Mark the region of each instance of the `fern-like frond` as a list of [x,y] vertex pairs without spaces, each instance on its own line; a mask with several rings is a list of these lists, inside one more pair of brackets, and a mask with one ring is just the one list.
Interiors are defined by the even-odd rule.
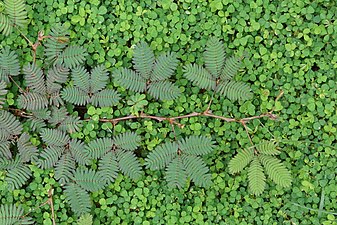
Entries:
[[47,82],[50,83],[54,83],[56,82],[62,84],[66,82],[70,73],[68,68],[65,67],[61,65],[55,65],[51,67],[50,67],[47,74]]
[[95,159],[101,158],[102,157],[110,150],[112,150],[114,142],[113,141],[111,138],[100,138],[91,141],[87,144],[85,148],[88,153],[90,158]]
[[43,108],[45,109],[35,110],[31,111],[32,114],[34,118],[45,120],[51,119],[50,118],[51,113],[48,108]]
[[27,87],[32,91],[37,92],[41,94],[45,94],[46,92],[46,85],[44,76],[43,72],[40,67],[39,67],[34,63],[30,64],[28,64],[22,68],[25,75],[25,79]]
[[64,146],[68,143],[70,139],[68,135],[65,132],[55,129],[46,128],[41,130],[40,134],[43,140],[47,145],[60,146]]
[[18,26],[18,27],[22,27],[26,24],[27,20],[27,13],[26,9],[25,2],[24,0],[4,0],[5,10],[5,12],[8,16],[11,22],[11,25],[15,27]]
[[169,81],[165,80],[167,81],[160,81],[154,82],[149,85],[148,93],[154,97],[154,98],[162,100],[173,100],[177,98],[181,95],[181,92],[179,88]]
[[7,170],[7,173],[5,179],[9,186],[7,187],[11,190],[18,189],[22,187],[30,177],[32,173],[29,167],[28,166],[21,163],[15,167]]
[[119,169],[116,157],[114,153],[110,152],[106,153],[99,162],[98,171],[97,173],[101,178],[107,185],[111,184],[115,179],[117,177]]
[[17,142],[18,153],[22,162],[24,162],[33,161],[33,162],[37,161],[38,151],[37,147],[33,145],[30,141],[30,135],[27,133],[22,133],[20,137]]
[[181,188],[185,186],[186,186],[187,174],[183,165],[181,157],[177,157],[171,161],[168,165],[166,169],[166,173],[165,178],[168,183],[168,186],[173,188],[176,187]]
[[82,123],[83,121],[78,117],[71,115],[69,116],[68,116],[59,124],[58,129],[62,130],[62,131],[70,133],[70,134],[76,132],[80,131],[83,125]]
[[238,154],[233,158],[230,161],[228,165],[229,167],[229,172],[232,174],[237,173],[241,171],[250,163],[254,156],[254,152],[253,149],[242,149],[244,150],[240,150]]
[[69,149],[76,162],[80,164],[81,165],[85,165],[89,164],[89,157],[88,153],[85,149],[85,147],[84,143],[78,140],[74,139],[72,139],[69,144]]
[[255,195],[259,195],[262,194],[265,188],[265,177],[262,166],[259,161],[257,157],[258,156],[254,156],[250,165],[248,169],[248,182],[249,180],[248,186],[249,190]]
[[140,178],[141,174],[142,174],[141,170],[141,166],[140,163],[134,153],[129,151],[118,151],[116,154],[118,162],[119,167],[123,174],[128,176],[132,179],[136,180],[136,179]]
[[6,15],[2,13],[0,13],[0,32],[4,34],[5,36],[9,36],[12,32],[13,31],[13,27],[8,16],[9,15]]
[[211,175],[209,172],[209,168],[207,167],[205,163],[200,157],[193,155],[182,155],[182,160],[186,173],[197,186],[205,187],[209,187],[212,184]]
[[179,147],[181,151],[185,154],[194,155],[205,155],[213,151],[214,147],[214,142],[209,138],[202,136],[191,136],[187,138],[179,141]]
[[12,52],[8,46],[5,46],[0,53],[0,82],[1,80],[7,83],[11,82],[10,81],[8,77],[9,76],[16,76],[20,74],[20,69],[21,71],[20,65],[17,54],[13,51]]
[[89,213],[92,205],[89,193],[82,188],[77,184],[73,183],[68,183],[65,187],[65,191],[64,191],[66,198],[70,205],[72,210],[75,214],[79,216],[82,214]]
[[0,224],[3,225],[23,225],[34,224],[34,222],[31,217],[24,216],[24,211],[20,205],[18,206],[17,206],[13,204],[9,205],[10,204],[2,204],[0,207]]
[[155,60],[154,54],[152,50],[148,45],[148,44],[144,42],[141,42],[134,47],[134,51],[132,60],[135,70],[146,80],[150,78],[151,72],[153,68]]
[[278,147],[276,142],[272,141],[266,141],[264,140],[260,142],[260,143],[253,146],[259,153],[267,155],[279,155],[281,152],[276,148]]
[[73,68],[71,72],[71,77],[73,81],[74,86],[79,88],[88,93],[90,92],[90,75],[88,71],[82,66],[78,66],[78,67]]
[[48,146],[40,153],[40,157],[41,157],[37,162],[38,166],[43,169],[48,169],[54,167],[54,166],[57,162],[61,156],[65,149],[64,147],[52,146]]
[[0,79],[0,109],[4,108],[3,107],[2,105],[5,103],[6,99],[5,95],[6,95],[8,91],[6,89],[7,86],[5,82],[1,80],[1,76]]
[[232,80],[233,81],[225,80],[224,81],[220,81],[215,91],[233,101],[240,100],[248,100],[252,98],[253,96],[250,88],[246,83]]
[[49,121],[48,119],[48,123],[49,123],[54,126],[60,123],[65,120],[68,116],[68,113],[66,108],[64,107],[60,107],[60,108],[53,106],[51,109],[51,115]]
[[44,120],[35,118],[31,117],[33,118],[30,118],[26,121],[30,123],[30,128],[33,132],[34,131],[40,132],[41,129],[46,127],[46,124]]
[[120,94],[116,91],[111,89],[105,89],[101,91],[94,94],[91,99],[91,102],[94,106],[99,107],[111,107],[115,105],[119,102],[120,98]]
[[80,65],[85,61],[85,57],[88,55],[85,48],[84,48],[80,46],[70,46],[66,47],[60,56],[57,61],[57,64],[61,64],[65,65],[68,68],[74,68]]
[[184,76],[190,81],[192,82],[192,84],[200,88],[210,90],[215,88],[216,84],[216,80],[206,69],[199,65],[194,64],[190,64],[183,67]]
[[[21,124],[14,115],[8,112],[9,111],[0,110],[0,125],[1,123],[0,129],[1,127],[0,133],[0,141],[2,140],[1,137],[2,136],[8,136],[4,134],[2,135],[1,133],[4,132],[11,135],[20,135],[23,128]],[[2,130],[4,131],[1,131]]]
[[65,101],[78,105],[82,106],[87,104],[89,102],[90,98],[87,92],[77,87],[67,87],[62,90],[61,95],[64,101]]
[[116,83],[125,88],[135,92],[144,92],[146,89],[146,79],[144,78],[134,71],[130,69],[125,68],[121,68],[117,70],[112,74]]
[[154,65],[153,70],[151,77],[150,76],[151,81],[159,81],[168,79],[169,77],[173,75],[178,65],[178,59],[176,58],[176,54],[172,53],[164,53],[157,58]]
[[177,158],[178,148],[178,144],[175,142],[166,142],[166,143],[159,145],[151,152],[148,155],[145,163],[146,167],[152,170],[162,169],[166,167],[176,156]]
[[64,105],[64,101],[62,99],[60,95],[60,92],[58,91],[54,91],[56,92],[49,93],[49,105],[53,105],[57,107]]
[[205,63],[206,69],[212,74],[214,78],[218,78],[221,74],[225,61],[225,50],[222,41],[214,37],[211,37],[207,42],[205,52],[204,51],[203,56]]
[[97,66],[91,70],[90,88],[90,92],[92,93],[95,93],[104,89],[109,81],[109,74],[107,70],[104,65],[101,65]]
[[241,58],[236,56],[232,56],[232,57],[226,59],[225,63],[224,68],[220,77],[221,79],[226,80],[231,80],[236,75],[239,70],[241,66]]
[[72,176],[75,171],[75,161],[73,157],[72,157],[70,153],[65,153],[67,154],[63,154],[57,163],[55,167],[55,178],[61,185],[66,184],[69,182],[72,177]]
[[21,94],[18,99],[18,103],[20,107],[21,108],[29,110],[39,110],[47,107],[48,105],[48,100],[46,96],[42,94],[33,92],[29,92],[27,93]]
[[63,25],[57,24],[53,26],[52,25],[51,32],[48,34],[52,37],[51,38],[47,38],[45,42],[44,41],[45,50],[45,54],[47,61],[52,62],[57,62],[61,55],[64,49],[67,45],[68,39],[68,29]]
[[93,223],[93,216],[91,214],[87,213],[88,214],[83,214],[79,219],[77,222],[77,225],[92,225]]
[[113,138],[114,144],[119,148],[130,151],[136,150],[140,144],[141,139],[140,136],[133,132],[128,132],[117,135]]
[[292,177],[289,171],[280,160],[272,156],[266,155],[259,155],[259,159],[262,164],[264,167],[266,172],[271,179],[277,184],[283,187],[288,187],[291,185],[292,181]]
[[10,142],[8,141],[0,141],[0,158],[6,159],[10,159],[12,158],[12,154],[10,150]]
[[73,181],[79,185],[79,186],[85,190],[92,192],[94,192],[100,190],[105,184],[105,183],[95,171],[91,169],[85,168],[79,168],[74,172],[73,177]]

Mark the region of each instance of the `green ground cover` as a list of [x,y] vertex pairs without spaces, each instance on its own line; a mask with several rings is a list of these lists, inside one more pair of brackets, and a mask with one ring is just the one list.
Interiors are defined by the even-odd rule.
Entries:
[[[337,2],[332,0],[238,1],[221,0],[207,1],[196,0],[86,1],[26,0],[28,24],[19,29],[31,40],[35,40],[38,32],[43,30],[47,36],[56,23],[62,23],[69,31],[70,43],[82,46],[88,53],[85,57],[88,70],[102,64],[111,74],[124,67],[131,68],[134,48],[140,41],[147,42],[156,56],[163,52],[174,52],[178,60],[177,69],[171,79],[183,94],[175,100],[157,101],[150,94],[136,93],[121,86],[116,82],[111,82],[106,86],[118,91],[122,100],[113,107],[84,106],[80,109],[68,104],[67,109],[70,114],[92,119],[83,122],[83,126],[70,137],[88,142],[94,139],[131,131],[139,135],[142,140],[139,147],[135,152],[143,171],[136,181],[120,173],[108,187],[90,193],[92,204],[89,211],[95,224],[337,224],[337,168],[336,131],[337,115],[336,109],[337,31]],[[205,110],[214,92],[193,85],[184,75],[184,66],[191,64],[204,64],[203,52],[210,37],[215,37],[223,41],[226,55],[245,56],[235,80],[248,83],[252,90],[253,99],[234,101],[216,94],[210,108],[214,114],[232,118],[245,118],[273,111],[278,119],[262,118],[250,121],[246,125],[253,143],[259,143],[263,140],[277,140],[279,144],[279,158],[291,172],[293,179],[290,187],[284,188],[266,178],[266,189],[258,196],[251,194],[248,187],[248,170],[232,175],[228,166],[231,159],[250,144],[245,127],[238,123],[230,123],[210,117],[193,117],[180,119],[183,128],[176,127],[174,135],[170,123],[147,119],[126,120],[116,124],[99,121],[104,118],[114,118],[143,113],[156,116],[173,117]],[[213,184],[205,189],[188,180],[183,188],[169,188],[165,176],[165,170],[151,170],[146,168],[146,156],[167,139],[184,138],[189,135],[210,137],[215,143],[214,151],[202,157],[209,168]],[[41,169],[34,163],[29,165],[32,176],[21,188],[10,191],[5,180],[6,171],[0,171],[0,204],[20,204],[25,214],[32,210],[28,215],[38,224],[52,224],[52,211],[48,199],[49,190],[53,189],[52,195],[56,224],[76,224],[79,216],[75,214],[65,196],[64,187],[56,181],[54,170]],[[8,46],[17,53],[21,65],[32,61],[34,56],[28,43],[16,29],[8,37],[0,33],[0,50]],[[17,109],[19,89],[13,82],[7,86],[8,93],[4,97],[4,108]],[[39,147],[42,141],[38,132],[32,133],[28,123],[23,123],[23,130],[31,132],[30,143]],[[18,85],[25,86],[25,81],[19,76],[14,79]],[[44,50],[41,46],[37,48],[37,57],[41,56]],[[4,12],[5,4],[0,4],[0,11]],[[281,90],[284,95],[275,101]],[[92,164],[90,169],[97,169],[97,164]]]

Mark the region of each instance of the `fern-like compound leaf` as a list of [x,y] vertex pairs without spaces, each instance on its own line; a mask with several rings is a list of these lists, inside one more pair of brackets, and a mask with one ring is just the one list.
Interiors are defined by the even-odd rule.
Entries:
[[31,217],[24,216],[24,211],[20,205],[18,206],[17,206],[13,204],[9,205],[10,204],[2,204],[0,207],[0,224],[3,225],[16,225],[18,224],[23,225],[34,224],[34,222]]
[[27,93],[21,94],[18,99],[18,103],[20,107],[21,108],[29,110],[39,110],[47,107],[48,105],[48,100],[46,96],[42,94],[33,92],[29,92]]
[[0,141],[0,158],[5,159],[10,159],[12,158],[12,154],[10,150],[10,142],[8,141]]
[[163,101],[166,100],[173,100],[177,98],[181,95],[181,92],[179,88],[169,81],[165,80],[166,81],[160,81],[154,82],[149,85],[148,93],[154,97],[155,98]]
[[148,44],[144,42],[139,42],[141,43],[137,44],[134,50],[132,61],[135,69],[145,80],[149,80],[155,61],[155,59],[154,54],[152,50],[148,45]]
[[197,186],[205,187],[209,187],[212,184],[211,175],[208,168],[205,164],[205,163],[200,157],[192,155],[182,155],[182,160],[186,173]]
[[99,107],[111,107],[115,105],[119,102],[120,98],[120,94],[116,91],[111,89],[105,89],[103,90],[98,92],[94,94],[91,98],[91,102],[94,106]]
[[90,92],[90,75],[88,71],[82,66],[78,66],[78,67],[73,68],[71,72],[71,77],[73,81],[75,87],[79,88],[88,93]]
[[166,169],[166,173],[165,178],[168,183],[168,186],[172,188],[176,187],[181,188],[185,186],[186,185],[187,175],[181,157],[177,157],[171,161],[168,165]]
[[82,142],[78,140],[74,139],[70,141],[69,145],[69,149],[76,162],[81,165],[88,165],[89,163],[89,155],[87,151],[85,150],[85,146],[83,142]]
[[226,80],[232,80],[237,73],[241,67],[241,58],[240,58],[236,56],[232,56],[232,57],[227,58],[225,62],[224,68],[221,75],[221,79]]
[[93,216],[91,214],[87,213],[88,214],[83,214],[79,219],[77,222],[77,225],[92,225],[93,223]]
[[101,138],[90,141],[85,148],[88,153],[90,158],[95,159],[102,158],[108,151],[112,150],[114,143],[112,139],[110,138]]
[[214,147],[214,142],[209,138],[202,136],[191,136],[187,138],[179,141],[179,147],[181,151],[185,154],[194,155],[198,156],[199,155],[205,155],[213,151]]
[[20,135],[23,128],[21,124],[14,115],[8,112],[9,111],[0,110],[0,125],[1,123],[0,130],[0,140],[6,140],[1,138],[2,136],[5,137],[6,137],[9,135]]
[[67,109],[64,107],[57,108],[55,106],[51,108],[51,115],[49,121],[48,119],[48,123],[49,123],[54,126],[60,123],[66,119],[68,115]]
[[279,155],[281,153],[277,148],[277,143],[272,141],[264,141],[266,140],[262,141],[258,144],[253,146],[259,153],[267,155]]
[[248,186],[249,190],[255,195],[259,195],[262,194],[265,188],[265,177],[262,166],[259,161],[256,155],[252,160],[248,169],[248,182],[249,180]]
[[134,71],[126,68],[121,68],[117,70],[112,74],[116,83],[132,91],[137,92],[144,92],[146,89],[146,84],[147,80]]
[[216,84],[216,80],[206,69],[199,65],[194,64],[185,65],[183,69],[184,75],[188,80],[192,82],[192,84],[200,88],[210,90],[215,88]]
[[119,168],[116,156],[115,155],[113,152],[107,152],[109,153],[105,154],[99,162],[98,171],[97,173],[101,178],[107,185],[111,184],[114,181],[118,174]]
[[151,152],[149,154],[146,159],[145,163],[146,167],[152,170],[162,169],[166,167],[175,157],[177,157],[178,150],[179,148],[177,143],[175,142],[166,142],[166,143],[159,145]]
[[65,153],[67,154],[63,154],[57,163],[55,167],[55,178],[61,185],[66,184],[69,182],[72,177],[72,176],[75,171],[75,161],[73,157],[72,157],[70,153]]
[[58,129],[62,130],[62,131],[70,133],[70,134],[76,132],[80,131],[83,125],[82,122],[82,120],[78,117],[71,115],[69,116],[68,116],[59,124]]
[[6,89],[7,86],[5,82],[1,80],[1,77],[0,80],[0,109],[4,108],[3,107],[2,105],[5,103],[6,99],[5,95],[6,95],[8,91]]
[[82,106],[87,104],[90,100],[88,93],[81,89],[77,87],[66,87],[62,90],[61,95],[63,99],[63,100],[74,104]]
[[68,135],[64,132],[56,129],[44,128],[46,129],[42,129],[40,133],[41,137],[43,140],[47,145],[60,146],[64,146],[68,143],[70,139]]
[[207,41],[206,45],[206,49],[204,53],[203,52],[203,56],[205,63],[206,69],[212,74],[214,78],[216,78],[220,77],[222,71],[224,66],[225,60],[225,50],[222,42],[218,39],[214,37],[212,37]]
[[70,205],[72,210],[75,214],[79,216],[82,214],[89,213],[92,204],[91,202],[89,193],[82,188],[77,184],[73,183],[68,183],[65,187],[65,191],[64,191],[66,198]]
[[217,87],[216,92],[217,92],[222,95],[233,101],[240,100],[248,100],[252,98],[253,96],[250,88],[246,83],[232,80],[233,81],[225,80],[224,81],[220,81]]
[[4,34],[5,36],[9,36],[12,32],[13,31],[13,27],[8,16],[9,15],[7,15],[0,13],[0,32]]
[[48,169],[54,167],[54,166],[58,161],[65,149],[64,147],[52,146],[48,146],[40,153],[40,157],[41,157],[37,162],[38,166],[43,169]]
[[235,157],[231,159],[228,165],[229,167],[229,172],[232,174],[237,173],[241,171],[250,163],[254,156],[254,152],[253,149],[244,149],[240,151],[239,152]]
[[30,177],[32,173],[29,167],[28,166],[21,163],[15,167],[7,170],[7,173],[5,179],[9,186],[7,187],[11,190],[18,189],[22,187]]
[[49,83],[53,83],[58,82],[56,83],[62,84],[66,82],[70,73],[68,68],[65,67],[61,65],[55,65],[51,67],[50,67],[47,74],[47,82]]
[[105,88],[109,80],[109,74],[107,70],[104,65],[101,65],[94,67],[91,72],[90,87],[90,91],[91,93],[95,93]]
[[85,57],[88,55],[85,49],[86,48],[84,48],[80,46],[70,46],[66,47],[58,59],[56,64],[62,64],[71,69],[81,65],[85,60]]
[[47,38],[45,42],[44,41],[45,50],[45,54],[47,61],[51,62],[55,62],[59,61],[59,57],[60,58],[63,51],[67,45],[68,39],[68,30],[65,26],[58,24],[54,25],[56,26],[52,26],[51,31],[49,34],[52,38]]
[[141,172],[141,166],[136,156],[133,152],[129,151],[125,151],[121,150],[123,151],[117,151],[116,154],[118,162],[119,167],[121,171],[123,174],[129,176],[131,179],[135,180],[139,179],[142,173]]
[[8,16],[11,22],[11,25],[14,27],[19,26],[17,27],[22,27],[26,24],[27,14],[25,3],[25,1],[23,0],[4,0],[5,10],[5,12]]
[[40,67],[39,67],[34,63],[30,64],[28,64],[22,68],[25,75],[25,79],[27,87],[32,91],[42,94],[45,94],[46,92],[46,87],[45,80],[43,72]]
[[73,181],[79,185],[79,186],[85,190],[92,192],[94,192],[100,190],[105,184],[101,178],[100,180],[100,177],[94,170],[86,168],[78,168],[73,175]]
[[10,81],[8,77],[9,76],[16,76],[20,74],[20,69],[21,71],[20,65],[17,54],[13,51],[12,52],[8,46],[7,46],[1,50],[0,55],[0,81],[5,81],[3,82],[9,83]]
[[140,136],[133,132],[127,132],[118,135],[113,138],[114,143],[117,147],[128,151],[132,151],[137,149],[140,144],[141,139]]
[[172,53],[165,53],[161,55],[156,59],[153,69],[153,71],[150,78],[152,82],[153,81],[159,81],[168,79],[169,77],[173,75],[178,65],[178,59],[176,58],[176,54]]
[[289,171],[280,160],[272,156],[266,155],[259,155],[259,159],[262,164],[264,167],[266,172],[271,179],[277,184],[283,187],[288,187],[291,185],[292,181],[292,177],[290,172]]
[[20,156],[21,162],[25,162],[32,161],[34,162],[37,161],[38,151],[37,147],[33,145],[30,141],[30,135],[27,133],[22,133],[20,137],[17,142],[18,154]]
[[34,131],[40,132],[41,129],[46,127],[46,124],[44,120],[35,118],[30,118],[26,121],[30,123],[30,128],[33,132]]

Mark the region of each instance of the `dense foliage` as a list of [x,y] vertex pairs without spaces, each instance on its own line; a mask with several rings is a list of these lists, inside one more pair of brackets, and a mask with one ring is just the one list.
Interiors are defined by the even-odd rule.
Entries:
[[[52,224],[51,203],[38,207],[49,199],[48,191],[53,188],[54,209],[57,224],[91,224],[91,217],[85,214],[79,222],[71,210],[77,202],[80,209],[91,213],[93,224],[149,224],[153,223],[178,224],[274,224],[336,224],[336,157],[335,138],[336,60],[336,1],[258,1],[252,2],[214,0],[209,2],[193,0],[175,1],[166,0],[156,1],[42,1],[28,0],[23,8],[24,1],[5,0],[0,9],[1,50],[0,63],[0,103],[5,110],[1,110],[2,128],[6,125],[7,132],[0,129],[2,165],[0,186],[1,200],[0,215],[11,215],[5,223],[21,219],[24,211],[39,224]],[[206,112],[208,106],[213,115],[231,118],[246,118],[272,111],[279,116],[277,120],[265,117],[239,124],[205,116],[188,117],[173,121],[167,120],[158,121],[148,118],[113,121],[113,118],[153,115],[172,118],[197,112]],[[135,148],[122,147],[115,138],[129,134],[142,138]],[[139,173],[124,167],[120,160],[138,156],[138,166],[145,168],[145,173]],[[20,29],[30,40],[41,30],[54,38],[46,38],[36,45],[20,37]],[[187,171],[178,174],[176,168],[197,163],[200,170],[194,170],[206,178],[201,179]],[[191,149],[188,142],[197,136],[206,138],[201,140],[208,147],[201,151]],[[136,90],[131,87],[134,83],[118,79],[121,74],[151,85]],[[177,89],[168,95],[155,89],[158,82]],[[103,177],[102,190],[89,184],[98,177]],[[246,85],[242,92],[228,90],[242,83]],[[202,189],[196,185],[209,180],[214,184]],[[186,145],[185,149],[171,154],[177,145]],[[290,180],[285,168],[291,169],[292,186],[287,188]],[[136,52],[141,47],[148,54],[145,58]],[[182,186],[182,189],[168,189],[167,184]],[[169,61],[168,66],[156,66],[158,62]],[[87,155],[79,155],[78,149],[86,149]],[[91,157],[94,163],[88,166],[86,157]],[[62,29],[56,26],[58,22],[66,23]],[[280,90],[284,91],[283,97],[276,99]],[[107,78],[106,73],[113,73],[113,79]],[[219,46],[213,40],[223,40]],[[88,63],[83,67],[77,65],[84,62]],[[168,100],[173,94],[177,99]],[[251,195],[249,189],[259,196]],[[31,219],[25,216],[28,225]],[[208,173],[202,165],[209,167]],[[18,137],[13,143],[12,136]],[[106,144],[114,147],[106,149]],[[237,58],[242,60],[240,67]]]

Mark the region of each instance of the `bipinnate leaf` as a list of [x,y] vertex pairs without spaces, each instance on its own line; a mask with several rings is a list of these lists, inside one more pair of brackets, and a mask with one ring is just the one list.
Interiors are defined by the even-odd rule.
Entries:
[[246,83],[232,80],[233,81],[225,80],[224,81],[220,81],[215,91],[221,95],[225,96],[226,97],[232,101],[243,100],[248,100],[252,98],[253,96],[250,88]]
[[58,161],[65,149],[64,147],[56,146],[47,146],[40,154],[40,158],[37,162],[37,163],[40,168],[45,169],[52,168]]
[[11,190],[18,189],[22,187],[22,185],[24,185],[30,177],[32,173],[29,167],[28,166],[21,163],[19,163],[14,167],[10,169],[8,169],[6,175],[5,180],[8,184],[8,188]]
[[90,92],[93,93],[95,93],[104,89],[106,86],[109,80],[109,74],[107,70],[104,65],[99,65],[95,67],[91,70],[90,88]]
[[[13,135],[17,135],[21,134],[23,128],[21,124],[15,116],[9,112],[4,110],[0,110],[0,125],[1,123],[0,129],[0,141],[5,139],[3,139],[1,138],[2,136]],[[1,134],[2,132],[5,134]]]
[[1,76],[0,79],[0,109],[4,108],[3,107],[2,105],[6,102],[6,98],[5,94],[6,95],[8,91],[6,90],[7,84],[3,81],[1,80]]
[[101,178],[107,185],[111,184],[114,181],[118,174],[119,168],[116,156],[115,155],[113,152],[107,152],[109,153],[105,154],[99,162],[98,171],[97,173]]
[[56,129],[45,128],[41,130],[40,134],[42,139],[46,144],[56,146],[64,146],[68,143],[70,139],[68,135],[64,132]]
[[111,107],[115,105],[119,102],[120,98],[120,94],[116,91],[111,89],[105,89],[103,90],[98,92],[93,95],[90,100],[93,105],[97,107]]
[[146,42],[139,42],[141,43],[137,44],[134,50],[132,61],[135,69],[145,80],[149,79],[154,65],[155,59],[154,54],[152,50],[148,45]]
[[30,63],[32,64],[28,64],[23,67],[23,71],[25,75],[25,79],[27,87],[32,91],[42,94],[46,94],[46,87],[45,78],[42,69],[35,64],[36,63]]
[[118,164],[120,169],[123,174],[128,176],[132,179],[135,180],[139,179],[142,173],[141,170],[141,166],[139,161],[133,152],[129,151],[119,151],[116,153],[117,159],[119,164]]
[[114,81],[121,86],[135,92],[139,92],[137,93],[144,92],[146,89],[146,84],[147,80],[134,71],[130,69],[124,68],[120,68],[113,73]]
[[68,68],[74,68],[80,65],[85,61],[85,57],[88,55],[86,51],[86,49],[81,46],[69,46],[67,47],[66,47],[58,59],[56,64],[62,64],[66,66]]
[[22,94],[21,94],[18,99],[18,104],[20,107],[21,108],[29,110],[39,110],[47,107],[49,102],[45,94],[35,93],[37,92],[27,92]]
[[165,53],[157,57],[157,58],[154,65],[153,70],[151,77],[150,76],[151,81],[159,81],[168,79],[169,77],[173,75],[178,65],[178,61],[176,57],[176,54],[172,53]]
[[262,154],[269,155],[279,155],[281,153],[277,148],[277,143],[273,141],[268,141],[264,140],[259,143],[260,144],[254,145],[254,146],[257,151]]
[[69,182],[72,177],[76,167],[74,158],[72,157],[70,153],[65,153],[67,154],[63,154],[60,159],[57,163],[55,167],[55,178],[61,185],[66,184]]
[[239,70],[241,66],[241,58],[236,56],[232,56],[228,58],[227,58],[225,62],[224,68],[221,75],[221,79],[224,80],[232,80],[235,75],[236,75]]
[[159,145],[151,152],[150,152],[145,160],[146,167],[152,170],[162,169],[166,167],[174,158],[178,156],[177,154],[178,150],[178,144],[175,142],[166,142],[166,143]]
[[119,148],[129,151],[132,151],[137,149],[140,144],[141,139],[140,136],[133,132],[128,132],[117,135],[113,139],[114,145],[115,145]]
[[186,184],[187,179],[187,175],[183,164],[182,162],[182,158],[181,157],[177,157],[171,161],[168,165],[166,169],[166,174],[165,178],[168,183],[168,186],[172,188],[176,187],[181,188],[185,186]]
[[71,77],[73,81],[75,87],[82,89],[84,92],[89,93],[90,91],[90,75],[88,71],[82,66],[77,66],[71,70]]
[[248,186],[249,190],[255,195],[259,195],[262,194],[265,188],[265,178],[266,180],[263,170],[262,165],[261,165],[257,156],[254,156],[254,157],[252,160],[248,169],[248,182],[249,180]]
[[191,136],[179,141],[179,146],[181,151],[185,154],[194,155],[198,156],[199,155],[205,155],[213,151],[214,147],[214,142],[209,138],[202,136]]
[[188,80],[192,82],[192,84],[200,88],[210,90],[214,89],[216,85],[216,80],[206,69],[199,65],[194,64],[185,65],[183,69],[184,75]]
[[85,150],[85,146],[84,143],[78,140],[74,139],[72,139],[69,144],[69,149],[76,162],[81,165],[88,165],[89,163],[89,153]]
[[208,168],[205,164],[203,160],[199,157],[192,155],[182,155],[182,160],[186,173],[192,180],[197,186],[205,187],[209,187],[212,183],[211,179],[211,175]]
[[88,153],[90,158],[95,159],[97,159],[103,157],[108,151],[112,150],[114,143],[112,139],[110,138],[100,138],[93,140],[88,143],[85,148]]
[[62,98],[66,101],[80,106],[86,105],[90,100],[90,98],[88,95],[88,93],[81,89],[77,87],[64,87],[61,93]]
[[14,204],[1,204],[0,209],[0,224],[3,225],[19,225],[17,224],[23,225],[34,224],[34,222],[31,217],[25,216],[24,215],[24,211],[20,204],[18,207]]
[[94,192],[99,190],[103,188],[105,184],[105,183],[101,178],[94,170],[86,168],[77,168],[73,175],[73,181],[79,185],[82,188],[87,191]]
[[292,181],[292,177],[290,172],[284,165],[280,160],[275,157],[267,155],[259,155],[259,159],[263,166],[264,166],[265,170],[268,175],[276,184],[281,186],[284,187],[288,187],[291,185]]
[[179,88],[169,81],[165,80],[166,81],[160,81],[154,82],[149,85],[148,93],[154,97],[155,98],[163,101],[166,100],[173,100],[177,98],[181,95],[181,92]]
[[66,198],[70,205],[72,210],[75,214],[79,216],[82,214],[90,212],[91,205],[92,205],[89,193],[79,186],[78,184],[74,183],[68,183],[65,187],[65,191],[64,191]]
[[5,81],[3,82],[9,83],[10,81],[8,77],[9,76],[16,76],[20,74],[20,69],[21,71],[20,64],[17,54],[13,51],[12,52],[8,46],[7,46],[1,50],[0,55],[0,81]]
[[210,37],[206,44],[206,49],[204,53],[203,52],[203,56],[205,63],[206,69],[212,74],[214,78],[218,78],[221,74],[222,70],[224,66],[225,58],[225,52],[223,44],[220,40],[214,37]]
[[229,167],[229,172],[232,174],[237,173],[241,171],[250,163],[254,156],[254,151],[251,149],[242,149],[244,150],[239,150],[238,154],[233,158],[230,161],[228,165]]
[[81,216],[77,222],[77,225],[92,225],[93,223],[93,216],[91,214],[87,213],[82,215]]

